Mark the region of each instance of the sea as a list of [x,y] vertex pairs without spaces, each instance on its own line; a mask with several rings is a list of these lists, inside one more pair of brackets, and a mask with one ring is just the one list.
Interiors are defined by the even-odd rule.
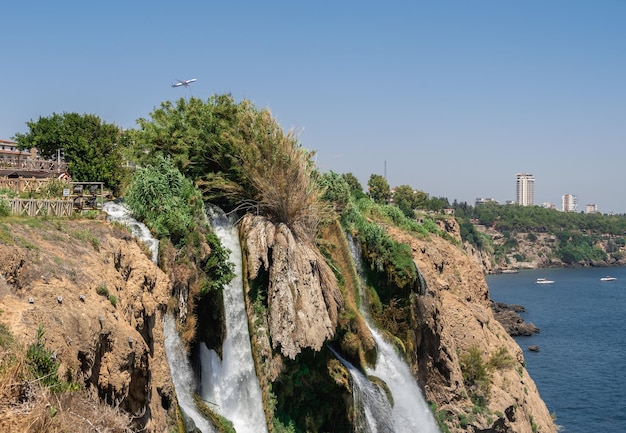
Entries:
[[[626,267],[596,268],[523,270],[515,274],[490,275],[486,278],[493,301],[524,306],[526,311],[519,314],[528,322],[533,322],[541,332],[528,337],[514,337],[524,352],[527,370],[535,382],[542,398],[564,433],[626,433]],[[537,277],[553,280],[554,284],[536,284]],[[601,278],[607,276],[616,277],[614,281],[602,282]],[[533,345],[539,346],[539,351],[535,352],[527,348]]]

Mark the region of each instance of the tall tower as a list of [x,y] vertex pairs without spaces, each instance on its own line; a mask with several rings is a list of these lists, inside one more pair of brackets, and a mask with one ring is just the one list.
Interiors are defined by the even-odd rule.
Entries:
[[516,201],[518,205],[526,206],[530,206],[534,205],[534,186],[535,180],[533,174],[521,173],[517,173],[517,180],[516,184],[517,188]]

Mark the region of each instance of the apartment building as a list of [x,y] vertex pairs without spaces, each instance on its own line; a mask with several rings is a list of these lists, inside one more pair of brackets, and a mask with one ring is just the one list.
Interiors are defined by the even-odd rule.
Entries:
[[532,174],[524,173],[518,173],[516,176],[516,204],[523,206],[530,206],[534,205],[534,189],[535,179]]

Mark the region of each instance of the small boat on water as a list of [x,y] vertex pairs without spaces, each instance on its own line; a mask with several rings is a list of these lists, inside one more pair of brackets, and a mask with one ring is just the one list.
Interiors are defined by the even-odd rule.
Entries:
[[553,284],[554,282],[553,280],[549,280],[545,278],[537,278],[536,283],[537,284]]
[[614,277],[607,276],[599,279],[601,280],[599,281],[614,281],[618,278]]

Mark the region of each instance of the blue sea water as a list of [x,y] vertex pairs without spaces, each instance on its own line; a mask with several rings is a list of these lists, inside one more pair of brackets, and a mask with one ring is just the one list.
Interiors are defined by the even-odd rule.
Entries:
[[[550,412],[556,416],[556,422],[564,433],[626,433],[626,267],[613,268],[553,269],[521,271],[517,274],[507,274],[486,276],[492,300],[499,302],[523,305],[527,311],[520,314],[527,322],[531,322],[540,328],[540,333],[532,336],[515,338],[524,352],[527,368]],[[538,277],[554,280],[554,284],[540,285],[534,283]],[[618,279],[610,282],[601,282],[600,278],[609,275]],[[529,345],[539,345],[539,353],[527,350]]]

